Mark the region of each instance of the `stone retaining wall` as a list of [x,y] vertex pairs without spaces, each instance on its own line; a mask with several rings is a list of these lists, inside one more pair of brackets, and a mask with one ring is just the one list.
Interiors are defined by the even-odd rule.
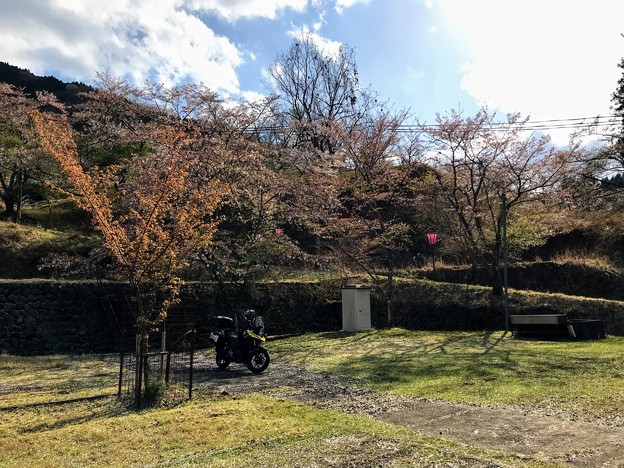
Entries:
[[[0,352],[22,355],[62,353],[83,353],[116,352],[121,349],[123,335],[127,338],[125,347],[132,349],[134,339],[131,295],[127,285],[120,283],[106,283],[102,286],[92,282],[56,282],[43,280],[9,281],[0,281]],[[233,316],[233,312],[252,307],[264,316],[268,335],[340,330],[342,318],[340,283],[334,281],[323,283],[259,283],[252,286],[228,285],[225,289],[209,284],[189,284],[183,291],[180,305],[172,310],[167,320],[167,337],[171,344],[189,330],[196,329],[197,347],[206,346],[213,319],[217,315]],[[490,301],[489,288],[468,287],[464,285],[420,281],[397,285],[395,299],[392,305],[393,325],[413,329],[436,330],[501,330],[504,326],[502,303]],[[563,307],[570,318],[593,318],[603,320],[607,334],[624,335],[624,303],[600,300],[517,293],[512,295],[510,307],[516,313],[558,313]],[[387,326],[387,304],[373,289],[371,297],[372,325],[379,328]]]
[[112,350],[117,338],[111,327],[101,302],[97,294],[98,290],[92,283],[63,283],[29,281],[25,282],[0,282],[0,351],[24,355],[75,352],[100,352]]

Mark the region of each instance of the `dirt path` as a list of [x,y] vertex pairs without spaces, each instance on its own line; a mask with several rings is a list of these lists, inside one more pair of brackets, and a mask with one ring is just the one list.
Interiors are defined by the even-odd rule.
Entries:
[[412,428],[422,433],[469,444],[555,462],[575,467],[624,467],[624,420],[582,421],[574,414],[531,408],[456,404],[443,401],[381,394],[357,387],[356,383],[334,375],[312,372],[293,366],[282,360],[274,360],[264,374],[254,375],[241,365],[234,364],[224,371],[218,370],[212,361],[212,354],[208,354],[197,361],[196,381],[199,388],[230,396],[238,393],[259,392],[281,398],[300,401],[317,407],[367,415],[377,420]]

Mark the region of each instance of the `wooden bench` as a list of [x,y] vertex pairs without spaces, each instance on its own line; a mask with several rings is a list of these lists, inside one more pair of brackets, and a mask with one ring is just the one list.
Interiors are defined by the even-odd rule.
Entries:
[[534,315],[510,315],[510,322],[514,336],[542,338],[564,338],[585,340],[594,339],[602,339],[606,338],[603,324],[601,320],[585,319],[568,319],[567,314],[536,314]]
[[569,338],[568,323],[567,314],[541,314],[539,315],[510,315],[510,322],[514,336],[530,337]]

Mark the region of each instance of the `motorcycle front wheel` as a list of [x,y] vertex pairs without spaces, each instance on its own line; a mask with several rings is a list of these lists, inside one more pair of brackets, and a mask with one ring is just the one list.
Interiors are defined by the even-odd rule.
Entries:
[[248,369],[254,373],[260,373],[264,371],[268,366],[270,361],[270,357],[268,351],[263,348],[257,348],[249,355],[246,364]]
[[228,367],[231,362],[231,360],[227,354],[223,351],[217,351],[216,354],[216,363],[219,369],[224,369]]

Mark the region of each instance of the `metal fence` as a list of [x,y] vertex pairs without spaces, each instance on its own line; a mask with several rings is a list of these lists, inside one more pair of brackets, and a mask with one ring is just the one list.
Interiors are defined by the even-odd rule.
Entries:
[[[100,298],[106,305],[110,335],[111,351],[116,348],[118,352],[102,354],[55,354],[35,356],[20,356],[0,353],[0,410],[37,405],[56,404],[71,401],[117,396],[124,402],[135,403],[140,407],[148,404],[150,399],[155,397],[166,404],[192,397],[193,381],[193,361],[196,344],[203,344],[205,332],[197,341],[196,325],[199,306],[180,306],[170,313],[161,332],[155,333],[141,357],[137,358],[136,319],[131,302],[123,295],[102,294]],[[139,401],[134,400],[139,394]]]
[[176,402],[188,398],[192,398],[193,382],[194,336],[194,330],[190,330],[172,344],[168,351],[165,346],[166,341],[163,337],[163,346],[159,349],[149,349],[145,352],[122,352],[120,356],[118,388],[118,394],[120,398],[134,401],[135,405],[140,408],[151,403],[156,400],[166,403]]

